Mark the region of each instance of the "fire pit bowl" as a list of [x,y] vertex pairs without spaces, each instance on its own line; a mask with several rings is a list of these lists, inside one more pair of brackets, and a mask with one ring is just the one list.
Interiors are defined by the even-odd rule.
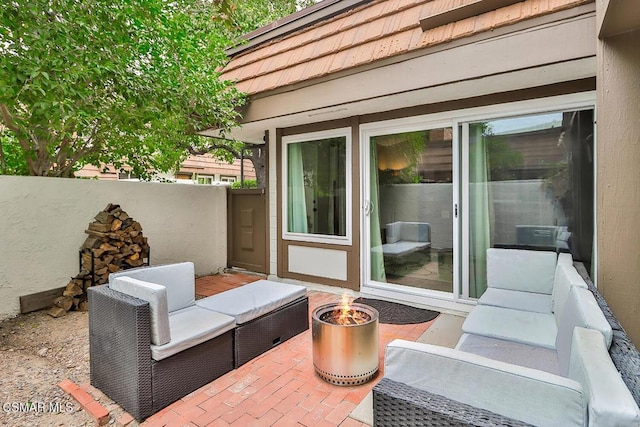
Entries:
[[353,303],[347,305],[343,302],[323,305],[315,309],[312,314],[312,327],[313,361],[316,372],[324,380],[335,385],[350,386],[362,384],[372,379],[378,370],[379,361],[378,356],[378,321],[379,315],[376,309],[363,304]]

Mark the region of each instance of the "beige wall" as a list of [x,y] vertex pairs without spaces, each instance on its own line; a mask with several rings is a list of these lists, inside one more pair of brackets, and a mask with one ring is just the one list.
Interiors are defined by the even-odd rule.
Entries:
[[597,100],[597,180],[598,286],[635,344],[640,347],[640,156],[640,48],[640,30],[598,41]]
[[65,286],[71,276],[78,274],[78,250],[87,236],[84,231],[95,215],[109,203],[119,204],[132,217],[140,223],[151,247],[151,265],[182,261],[194,261],[197,275],[214,274],[226,266],[227,253],[226,204],[226,189],[222,187],[151,183],[99,181],[93,180],[0,176],[0,319],[19,313],[19,296],[26,295]]

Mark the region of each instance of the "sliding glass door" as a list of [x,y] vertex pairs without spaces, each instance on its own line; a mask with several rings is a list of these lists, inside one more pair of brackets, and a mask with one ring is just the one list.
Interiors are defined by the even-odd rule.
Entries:
[[382,133],[368,137],[368,172],[366,213],[368,237],[369,272],[368,276],[372,282],[451,293],[453,288],[453,146],[453,134],[451,126],[432,129],[392,133]]
[[479,298],[486,288],[486,249],[501,248],[570,252],[574,259],[590,265],[592,259],[594,224],[593,109],[573,111],[564,111],[466,123],[462,123],[463,169],[465,177],[463,181],[465,227],[463,233],[466,264],[462,281],[468,284],[468,298]]
[[[594,249],[594,111],[592,107],[556,109],[542,107],[518,116],[504,106],[492,108],[438,114],[438,126],[428,126],[427,116],[393,124],[366,127],[362,134],[363,248],[364,286],[375,292],[389,292],[399,299],[415,300],[416,296],[467,303],[480,297],[487,287],[486,254],[489,248],[519,249],[567,252],[590,268]],[[520,112],[530,106],[523,102]]]

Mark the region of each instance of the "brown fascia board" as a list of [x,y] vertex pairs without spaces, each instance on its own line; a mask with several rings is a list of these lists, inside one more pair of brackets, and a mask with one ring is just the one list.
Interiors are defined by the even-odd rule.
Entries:
[[438,27],[450,23],[459,21],[471,17],[514,4],[524,0],[474,0],[476,1],[464,5],[453,8],[449,10],[434,14],[425,16],[420,18],[420,24],[423,31]]
[[248,42],[239,46],[227,49],[226,53],[228,57],[232,57],[276,38],[279,38],[296,31],[313,25],[319,22],[329,19],[346,11],[372,1],[373,0],[324,0],[314,5],[289,15],[247,34],[241,37]]

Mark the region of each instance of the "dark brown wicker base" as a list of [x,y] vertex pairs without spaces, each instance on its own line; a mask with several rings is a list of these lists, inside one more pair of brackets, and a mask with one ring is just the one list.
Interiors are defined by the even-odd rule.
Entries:
[[222,335],[191,348],[180,352],[168,358],[152,364],[154,413],[159,410],[230,371],[233,369],[233,331],[231,330]]
[[309,328],[308,297],[305,296],[262,316],[244,324],[238,325],[235,330],[235,368],[239,367],[252,359]]
[[374,427],[422,426],[519,426],[528,426],[530,425],[497,414],[424,391],[384,378],[373,388],[374,406]]
[[173,402],[233,369],[233,334],[232,330],[201,344],[157,362],[151,358],[149,304],[144,301],[110,289],[106,285],[89,288],[90,377],[92,385],[100,390],[120,405],[139,421],[146,418]]

